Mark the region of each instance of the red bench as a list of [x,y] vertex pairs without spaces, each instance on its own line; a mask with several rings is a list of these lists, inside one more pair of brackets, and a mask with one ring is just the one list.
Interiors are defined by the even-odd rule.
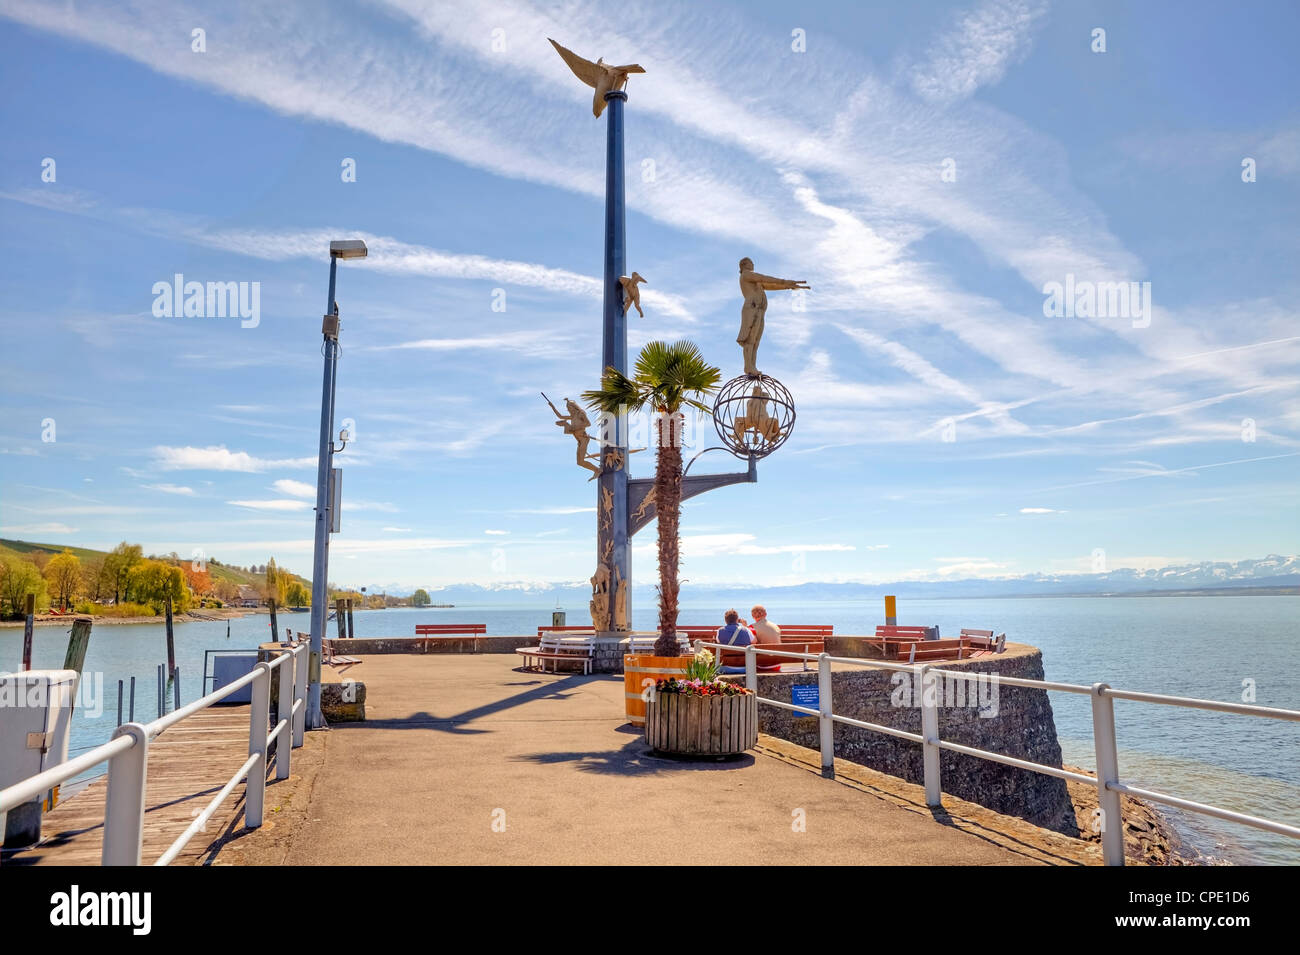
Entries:
[[429,625],[415,625],[415,636],[457,636],[468,635],[473,636],[486,635],[486,624],[433,624]]

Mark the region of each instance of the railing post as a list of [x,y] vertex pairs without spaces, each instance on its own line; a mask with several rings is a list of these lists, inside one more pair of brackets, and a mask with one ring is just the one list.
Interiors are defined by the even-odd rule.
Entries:
[[302,705],[293,719],[293,747],[297,748],[303,745],[305,728],[307,679],[309,644],[301,641],[295,652],[294,669],[294,697],[295,703],[302,701]]
[[141,864],[148,744],[147,733],[142,725],[133,722],[120,725],[113,734],[114,739],[120,736],[131,736],[135,742],[131,748],[112,757],[109,761],[101,864],[105,866],[137,866]]
[[1119,777],[1113,699],[1105,693],[1110,685],[1096,682],[1092,687],[1092,714],[1097,775],[1098,799],[1104,864],[1108,866],[1123,866],[1125,862],[1120,794],[1107,786],[1119,783]]
[[834,764],[834,724],[832,718],[832,679],[830,658],[828,653],[822,651],[818,660],[818,676],[820,723],[820,738],[819,745],[821,754],[822,776],[833,780],[835,775]]
[[293,654],[285,654],[278,668],[278,678],[277,725],[284,721],[284,727],[277,738],[275,752],[277,764],[276,780],[284,780],[289,778],[291,761],[293,718],[292,714],[294,658]]
[[249,770],[246,779],[245,806],[245,819],[247,828],[259,828],[263,823],[270,688],[270,665],[260,661],[256,666],[257,675],[251,685],[250,725],[249,730],[249,755],[259,757]]
[[752,644],[745,646],[745,676],[746,688],[757,694],[758,685],[757,681],[756,658],[754,646]]
[[917,665],[913,674],[921,693],[924,779],[926,802],[929,807],[940,807],[941,801],[940,750],[938,746],[939,736],[939,722],[936,680],[928,665]]

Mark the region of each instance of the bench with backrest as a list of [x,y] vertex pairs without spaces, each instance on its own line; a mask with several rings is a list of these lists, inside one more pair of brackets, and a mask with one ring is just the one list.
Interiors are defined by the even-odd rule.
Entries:
[[475,636],[486,635],[486,624],[425,624],[415,626],[415,636]]
[[573,662],[582,664],[584,674],[590,674],[594,656],[595,640],[594,632],[588,630],[587,634],[548,634],[542,637],[537,647],[517,648],[514,653],[523,656],[525,668],[537,666],[545,673],[546,660],[552,661],[552,672],[558,672],[558,662]]
[[594,633],[594,629],[591,625],[553,626],[545,626],[539,625],[537,628],[537,636],[539,639],[548,634],[579,633]]
[[1006,636],[1004,632],[995,638],[993,630],[977,630],[963,628],[960,633],[960,638],[966,647],[972,650],[965,656],[981,656],[1004,652]]
[[1005,644],[1005,633],[994,639],[993,631],[963,629],[957,638],[939,638],[937,627],[910,627],[881,625],[876,627],[876,636],[880,641],[884,657],[910,663],[941,659],[960,659],[1002,652]]
[[905,657],[912,644],[930,639],[938,633],[935,627],[878,625],[875,632],[875,638],[879,643],[884,657],[890,659]]

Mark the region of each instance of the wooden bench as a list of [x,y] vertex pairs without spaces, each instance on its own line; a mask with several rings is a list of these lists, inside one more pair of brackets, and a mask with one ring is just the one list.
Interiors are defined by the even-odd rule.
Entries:
[[937,627],[878,625],[875,632],[875,637],[880,643],[883,656],[888,659],[897,659],[906,655],[911,644],[927,640],[937,636]]
[[486,624],[428,624],[415,626],[415,636],[460,636],[464,635],[475,636],[486,635]]
[[333,639],[328,638],[322,641],[322,665],[340,668],[340,674],[352,666],[361,664],[363,661],[356,657],[340,655],[335,652]]
[[881,625],[876,627],[876,636],[881,642],[882,653],[885,657],[911,663],[940,659],[961,659],[1003,652],[1005,644],[1005,634],[995,639],[991,630],[962,629],[958,638],[938,638],[938,627],[910,627]]
[[537,666],[545,673],[545,661],[552,660],[552,672],[558,672],[558,662],[581,662],[585,675],[590,674],[593,661],[595,641],[594,633],[580,636],[567,636],[556,634],[550,634],[542,637],[537,647],[517,648],[514,653],[523,656],[525,669]]
[[976,630],[963,628],[960,633],[960,639],[964,641],[965,646],[973,650],[966,656],[981,656],[1004,652],[1006,635],[1004,633],[994,638],[994,630]]

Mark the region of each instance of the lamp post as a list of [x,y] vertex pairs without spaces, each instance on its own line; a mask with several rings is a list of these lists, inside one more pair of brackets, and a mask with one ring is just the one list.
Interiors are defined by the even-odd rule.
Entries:
[[311,632],[308,693],[305,724],[308,729],[328,728],[321,709],[321,655],[328,610],[328,559],[329,537],[334,521],[332,511],[334,496],[331,489],[334,407],[338,350],[339,316],[335,296],[337,263],[339,259],[364,258],[369,250],[362,240],[342,240],[330,242],[330,269],[327,307],[322,326],[324,364],[321,409],[312,583]]

